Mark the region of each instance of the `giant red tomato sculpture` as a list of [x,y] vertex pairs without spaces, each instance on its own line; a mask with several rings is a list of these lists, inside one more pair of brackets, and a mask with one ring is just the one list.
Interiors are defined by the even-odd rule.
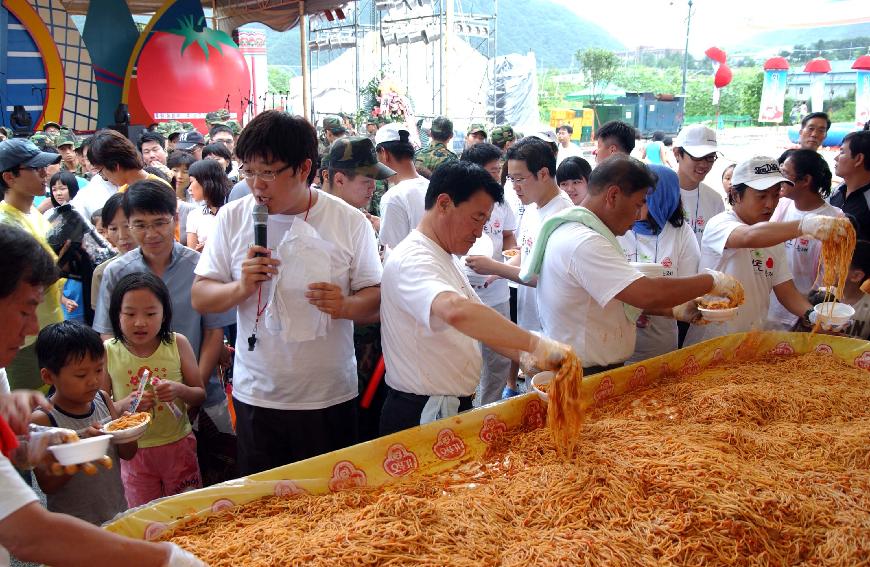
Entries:
[[160,120],[159,114],[180,114],[179,119],[192,122],[201,130],[205,128],[204,114],[227,106],[231,112],[240,112],[250,93],[250,76],[246,61],[236,45],[228,34],[204,27],[202,19],[199,26],[194,26],[192,17],[180,20],[178,29],[153,32],[140,53],[137,64],[137,84],[142,103],[146,111]]

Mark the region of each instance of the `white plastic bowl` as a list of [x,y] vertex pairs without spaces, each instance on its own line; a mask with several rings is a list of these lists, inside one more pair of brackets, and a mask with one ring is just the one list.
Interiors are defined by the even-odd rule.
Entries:
[[537,394],[541,400],[547,403],[549,402],[548,394],[540,389],[539,386],[543,384],[548,384],[555,378],[555,373],[551,371],[544,371],[534,375],[531,381],[532,388]]
[[737,314],[738,307],[722,309],[707,309],[698,307],[705,321],[720,323],[733,319]]
[[96,460],[106,455],[109,444],[112,439],[112,435],[101,435],[71,443],[56,445],[48,447],[58,462],[63,466],[79,464]]
[[855,313],[855,309],[850,305],[844,303],[834,302],[825,302],[816,305],[813,310],[823,329],[828,330],[838,330],[848,325]]
[[505,262],[509,262],[509,261],[520,253],[519,250],[513,249],[512,251],[517,253],[513,254],[508,254],[505,252],[502,253]]
[[118,420],[112,420],[104,425],[103,430],[106,434],[111,435],[114,443],[127,443],[137,440],[143,436],[151,421],[151,415],[147,413],[147,419],[142,423],[130,428],[113,431],[109,431],[107,428]]
[[657,278],[664,276],[664,266],[659,263],[630,262],[630,265],[646,277]]

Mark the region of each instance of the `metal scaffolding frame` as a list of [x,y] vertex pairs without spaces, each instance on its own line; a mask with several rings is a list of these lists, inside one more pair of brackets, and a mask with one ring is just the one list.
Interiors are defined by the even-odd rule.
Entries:
[[[379,61],[379,69],[384,70],[384,60],[392,61],[397,75],[396,80],[407,84],[410,66],[422,64],[411,60],[409,45],[422,42],[430,48],[426,50],[427,66],[432,69],[431,84],[431,100],[424,105],[415,104],[415,108],[431,108],[434,112],[417,112],[418,117],[427,118],[450,113],[448,97],[450,87],[445,70],[451,66],[449,49],[451,37],[461,37],[486,58],[488,77],[492,86],[492,91],[486,105],[487,119],[491,121],[495,114],[495,58],[497,51],[497,0],[376,0],[353,0],[344,8],[345,19],[328,19],[323,15],[309,16],[307,35],[308,61],[311,79],[308,84],[308,96],[313,99],[314,85],[313,72],[328,64],[347,49],[353,49],[355,62],[354,80],[357,110],[362,104],[360,89],[373,77],[361,75],[360,62],[362,57],[376,57]],[[377,53],[361,53],[361,46],[368,35],[374,32],[378,33]],[[337,113],[336,109],[312,108],[310,118],[315,121],[324,115]],[[470,9],[464,11],[463,4]],[[447,33],[452,26],[452,33]]]

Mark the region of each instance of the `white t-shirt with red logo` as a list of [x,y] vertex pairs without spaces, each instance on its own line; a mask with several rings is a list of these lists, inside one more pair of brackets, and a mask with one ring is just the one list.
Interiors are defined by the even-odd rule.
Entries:
[[[819,266],[822,242],[805,235],[785,242],[784,246],[789,267],[793,275],[795,285],[800,293],[805,296],[813,289],[822,284],[816,282]],[[781,198],[771,220],[784,222],[799,221],[809,213],[835,217],[842,216],[842,210],[826,203],[812,211],[801,211],[796,208],[793,200],[786,198]],[[791,328],[797,321],[798,317],[787,310],[772,293],[771,298],[768,319],[775,326],[779,328]]]
[[[617,238],[629,262],[660,263],[664,266],[664,277],[683,277],[697,275],[700,258],[700,251],[691,226],[687,221],[679,229],[667,222],[660,235],[645,235],[630,231]],[[656,316],[642,316],[637,322],[637,338],[634,352],[627,362],[631,363],[661,355],[676,350],[678,346],[678,332],[676,321],[672,318]]]
[[[534,204],[525,206],[520,223],[518,243],[521,251],[521,265],[524,269],[531,259],[531,253],[543,222],[553,215],[567,208],[574,206],[567,194],[560,189],[558,194],[540,209]],[[541,331],[542,329],[539,317],[536,296],[536,288],[524,285],[520,285],[518,289],[517,312],[517,324],[522,328],[529,331]]]
[[691,326],[685,344],[692,344],[723,335],[765,328],[771,292],[775,286],[793,279],[789,269],[784,246],[780,244],[765,248],[724,248],[728,238],[737,227],[747,226],[733,210],[715,215],[706,226],[701,245],[701,257],[699,272],[707,268],[724,272],[738,279],[744,287],[746,301],[739,309],[735,318],[725,323],[712,323],[702,326]]
[[[506,203],[495,204],[489,220],[484,227],[484,235],[489,236],[493,244],[493,253],[492,258],[500,262],[503,260],[504,231],[516,232],[517,228],[517,220],[510,206]],[[485,287],[475,287],[475,291],[483,303],[492,307],[508,302],[510,298],[508,280],[499,278]]]
[[725,206],[723,196],[707,185],[702,182],[697,189],[692,190],[680,189],[682,206],[684,210],[684,217],[695,233],[699,246],[706,227],[712,218],[725,210]]

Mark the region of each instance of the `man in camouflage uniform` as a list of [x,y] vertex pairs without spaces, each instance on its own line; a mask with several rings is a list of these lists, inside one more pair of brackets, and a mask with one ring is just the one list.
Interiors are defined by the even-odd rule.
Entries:
[[156,131],[165,137],[167,141],[167,152],[170,153],[174,150],[179,137],[183,132],[194,129],[192,123],[186,122],[178,122],[174,120],[159,123]]
[[30,141],[41,151],[45,151],[48,149],[56,150],[56,138],[53,134],[42,132],[37,132],[30,137]]
[[440,116],[433,120],[430,130],[431,141],[427,147],[417,151],[414,160],[414,166],[421,175],[429,178],[434,170],[441,164],[458,160],[458,156],[447,147],[453,136],[453,123],[448,117]]
[[367,137],[356,136],[340,138],[331,145],[329,153],[329,180],[332,194],[344,200],[353,207],[368,210],[374,193],[374,185],[376,181],[383,180],[393,176],[396,172],[378,161],[374,143]]
[[511,125],[502,125],[493,129],[490,136],[491,143],[495,145],[505,152],[516,142],[517,137]]
[[487,138],[487,133],[484,125],[479,123],[474,123],[469,128],[466,134],[465,143],[465,148],[468,148],[478,143],[486,142]]
[[43,128],[43,133],[50,135],[58,135],[63,128],[58,122],[49,121],[44,123]]
[[56,147],[62,158],[62,168],[78,176],[83,177],[83,173],[82,168],[75,150],[77,145],[80,145],[77,136],[70,129],[63,129],[58,135],[56,139]]

